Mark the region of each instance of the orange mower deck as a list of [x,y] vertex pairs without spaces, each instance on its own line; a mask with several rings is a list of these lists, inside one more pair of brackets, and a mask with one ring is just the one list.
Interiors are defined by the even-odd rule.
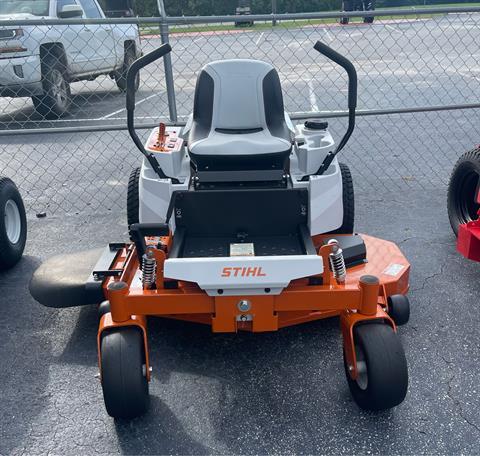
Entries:
[[[103,331],[125,326],[136,326],[142,330],[147,348],[146,316],[157,316],[212,325],[212,332],[235,332],[239,330],[256,332],[275,331],[284,327],[339,315],[347,359],[352,370],[351,375],[355,378],[355,356],[352,333],[354,325],[360,321],[381,319],[387,322],[395,329],[395,324],[386,312],[388,296],[408,293],[410,265],[396,245],[391,242],[368,236],[362,235],[367,247],[368,262],[348,269],[345,284],[338,284],[330,271],[328,260],[331,246],[325,245],[318,250],[324,261],[324,271],[320,285],[310,285],[307,279],[295,280],[279,295],[265,296],[209,296],[194,283],[180,282],[176,289],[165,289],[162,264],[166,257],[163,251],[157,249],[157,290],[143,290],[139,275],[139,265],[134,245],[130,245],[119,252],[111,268],[122,271],[119,277],[107,279],[104,283],[105,298],[110,302],[110,312],[102,316],[98,333],[99,345]],[[239,301],[248,301],[249,311],[240,311]],[[315,236],[314,241],[316,246],[321,245],[324,236]]]

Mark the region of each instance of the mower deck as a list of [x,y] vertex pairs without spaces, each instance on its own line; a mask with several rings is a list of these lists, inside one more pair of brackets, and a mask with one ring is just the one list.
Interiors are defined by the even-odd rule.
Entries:
[[[176,288],[170,289],[168,280],[163,284],[163,277],[157,278],[157,290],[147,290],[142,287],[138,259],[133,245],[124,248],[119,251],[110,269],[122,271],[118,278],[110,277],[103,284],[105,297],[110,301],[112,315],[115,321],[122,322],[129,320],[132,314],[138,316],[158,316],[202,323],[211,324],[213,332],[232,332],[243,330],[256,332],[277,330],[282,327],[337,315],[345,311],[361,311],[368,307],[367,314],[376,315],[377,304],[386,306],[386,297],[395,294],[405,294],[408,290],[409,264],[397,246],[391,242],[363,235],[368,253],[368,262],[349,268],[345,284],[338,285],[332,277],[327,262],[325,269],[327,273],[315,278],[295,280],[278,295],[244,296],[209,296],[194,283],[180,281],[174,284]],[[375,302],[365,303],[365,294],[362,290],[361,281],[362,276],[373,276],[379,279],[378,291]],[[243,299],[248,300],[250,308],[245,311],[239,311],[238,302]],[[314,239],[316,245],[321,245],[325,236],[319,236]],[[121,283],[126,285],[122,288],[117,287]],[[114,325],[113,319],[107,326]]]

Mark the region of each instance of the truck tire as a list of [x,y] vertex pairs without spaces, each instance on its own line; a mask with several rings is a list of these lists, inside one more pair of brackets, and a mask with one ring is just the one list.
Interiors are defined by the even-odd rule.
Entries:
[[[343,1],[342,2],[342,11],[353,11],[353,0],[345,0]],[[349,22],[349,18],[347,17],[342,17],[339,22],[340,22],[341,25],[347,25]]]
[[27,226],[25,208],[19,192],[15,184],[8,178],[2,177],[0,180],[0,270],[5,270],[12,267],[21,259],[25,246],[27,235]]
[[42,77],[43,95],[32,97],[33,103],[37,112],[46,118],[51,119],[59,118],[63,116],[68,112],[71,102],[71,94],[70,85],[66,78],[66,70],[64,65],[58,55],[48,55],[42,63]]
[[[365,0],[363,1],[364,11],[374,11],[375,9],[376,4],[375,0]],[[364,17],[364,18],[363,22],[369,24],[373,23],[374,21],[374,16],[370,16],[368,17]]]
[[[122,92],[126,91],[127,76],[128,70],[131,65],[136,59],[136,53],[134,47],[127,47],[125,51],[124,62],[122,67],[120,71],[116,73],[115,78],[117,86]],[[135,84],[135,93],[139,89],[140,81],[140,73],[138,73],[136,77]]]

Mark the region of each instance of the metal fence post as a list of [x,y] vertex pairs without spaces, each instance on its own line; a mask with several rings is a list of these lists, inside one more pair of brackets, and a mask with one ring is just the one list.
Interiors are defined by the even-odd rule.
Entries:
[[[171,55],[170,53],[164,56],[164,64],[166,84],[167,94],[169,108],[170,122],[176,123],[178,119],[175,92]],[[166,44],[169,43],[169,28],[168,23],[164,22],[167,16],[164,4],[164,0],[157,0],[159,13],[162,19],[160,23],[160,35],[162,44]]]
[[276,26],[277,25],[277,21],[275,16],[277,13],[277,0],[272,0],[272,26]]

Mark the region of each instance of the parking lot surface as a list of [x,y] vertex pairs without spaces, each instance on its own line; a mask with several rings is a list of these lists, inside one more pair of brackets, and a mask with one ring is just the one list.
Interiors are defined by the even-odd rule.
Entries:
[[[192,454],[325,453],[348,454],[476,454],[480,437],[480,388],[477,371],[480,360],[479,319],[480,267],[458,256],[446,213],[445,183],[458,155],[478,143],[478,110],[360,118],[349,146],[342,153],[342,160],[351,165],[356,189],[356,230],[397,242],[412,264],[410,297],[412,309],[411,321],[399,330],[410,368],[410,388],[405,402],[391,412],[373,413],[361,412],[351,399],[344,373],[338,319],[331,319],[264,334],[213,335],[205,326],[158,319],[149,320],[151,358],[154,371],[150,391],[153,400],[148,414],[131,422],[113,421],[105,412],[98,377],[96,342],[98,319],[96,307],[57,310],[42,307],[28,295],[28,282],[35,268],[46,258],[128,239],[125,212],[126,183],[130,170],[141,161],[125,132],[4,137],[0,158],[20,184],[29,209],[29,238],[24,258],[14,270],[0,275],[3,317],[0,326],[1,400],[0,454]],[[321,28],[308,32],[306,47],[317,37],[345,51],[351,44],[350,57],[364,44],[342,41],[343,32],[360,41],[365,33],[385,51],[374,65],[358,56],[361,108],[450,103],[478,99],[480,84],[470,68],[463,77],[457,70],[468,55],[461,56],[452,72],[437,59],[440,46],[446,53],[463,31],[451,18],[446,25],[436,18],[429,27],[436,37],[413,56],[415,44],[409,45],[426,25],[397,23],[383,25]],[[260,59],[271,53],[272,46],[297,46],[300,35],[291,40],[291,30],[277,36],[252,32],[233,38],[180,36],[171,40],[183,55],[183,66],[174,61],[182,115],[189,111],[195,72],[210,59],[226,57],[258,40]],[[315,102],[321,110],[344,109],[345,81],[331,75],[332,69],[315,56],[314,77],[288,82],[288,71],[299,76],[294,62],[281,70],[288,110],[310,110]],[[107,87],[100,93],[97,80],[80,88],[77,98],[81,109],[53,125],[124,123],[123,96]],[[164,92],[159,91],[159,76],[144,74],[138,109],[140,123],[155,120],[166,112]],[[38,127],[44,123],[29,112],[24,100],[15,100],[15,109],[0,117],[1,128]],[[384,66],[397,42],[407,51]],[[343,133],[344,120],[330,120],[336,138]],[[469,41],[467,55],[478,53],[478,44]],[[47,218],[35,219],[35,213],[46,210]],[[298,63],[308,58],[298,50]],[[416,68],[424,61],[424,73]]]
[[446,214],[443,190],[393,192],[357,194],[357,229],[398,242],[412,264],[410,300],[413,308],[410,323],[399,329],[410,367],[410,385],[406,401],[394,410],[377,414],[360,411],[351,399],[343,371],[340,334],[337,319],[316,322],[265,334],[212,335],[206,326],[156,319],[150,319],[150,346],[154,375],[151,385],[152,405],[148,415],[130,422],[114,422],[104,410],[100,383],[97,378],[96,337],[98,319],[95,307],[58,310],[44,308],[32,300],[27,291],[28,279],[41,260],[51,255],[100,246],[110,241],[126,239],[125,219],[119,215],[32,221],[26,256],[15,270],[0,276],[3,316],[0,328],[2,368],[0,378],[2,388],[0,454],[47,453],[125,454],[290,453],[386,454],[477,453],[480,435],[478,367],[480,353],[478,326],[479,266],[462,259],[456,252]]

